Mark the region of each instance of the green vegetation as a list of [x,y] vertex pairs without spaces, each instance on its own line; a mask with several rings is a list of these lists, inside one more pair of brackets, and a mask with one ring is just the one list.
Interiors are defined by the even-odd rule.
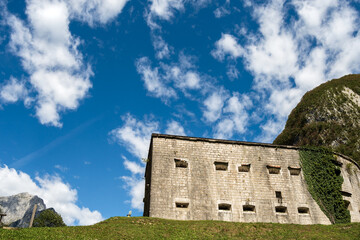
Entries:
[[304,175],[309,191],[321,209],[333,224],[338,223],[349,223],[351,220],[349,211],[347,210],[341,194],[341,187],[344,180],[340,173],[340,168],[334,164],[336,158],[331,151],[325,148],[316,148],[302,148],[300,151],[300,160]]
[[297,106],[292,111],[288,118],[284,131],[274,140],[274,144],[285,145],[310,146],[324,146],[331,147],[333,151],[341,153],[352,158],[360,164],[360,107],[356,104],[343,92],[345,88],[351,89],[355,94],[360,95],[360,75],[355,74],[345,76],[339,79],[335,79],[327,82],[310,91],[305,94]]
[[66,226],[64,222],[63,221],[62,217],[58,214],[52,209],[47,209],[43,211],[34,219],[33,226],[34,227],[61,227]]
[[336,239],[347,240],[360,239],[360,223],[328,225],[305,225],[283,224],[259,223],[242,223],[211,221],[180,221],[152,218],[134,217],[130,218],[122,217],[114,217],[92,226],[65,227],[51,228],[37,228],[14,230],[10,230],[0,229],[0,239],[264,239],[268,240],[275,239]]

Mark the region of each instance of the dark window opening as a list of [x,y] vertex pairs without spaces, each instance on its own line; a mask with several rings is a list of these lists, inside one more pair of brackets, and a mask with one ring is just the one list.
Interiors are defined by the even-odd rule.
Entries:
[[301,214],[309,214],[309,208],[305,207],[298,207],[298,213]]
[[243,211],[246,212],[255,212],[255,206],[253,205],[243,205]]
[[238,169],[239,172],[249,172],[250,168],[250,164],[243,164],[239,166]]
[[221,210],[230,211],[231,209],[231,204],[223,203],[222,203],[218,205],[218,209]]
[[269,172],[269,174],[279,174],[280,172],[281,167],[279,166],[277,166],[267,165],[267,168]]
[[286,213],[287,211],[287,207],[283,206],[276,206],[275,209],[276,212],[279,213]]
[[215,168],[216,170],[225,171],[228,169],[228,162],[214,162],[215,166]]
[[340,191],[342,196],[349,197],[353,196],[352,195],[351,193],[344,191]]
[[280,203],[281,205],[282,201],[282,195],[281,191],[275,191],[276,198],[278,199],[278,203]]
[[180,159],[174,159],[175,163],[175,166],[181,168],[187,168],[188,166],[188,162],[184,160]]
[[176,207],[179,208],[188,208],[189,204],[189,203],[176,202]]
[[276,198],[278,198],[282,199],[282,195],[281,191],[275,191]]
[[301,168],[293,167],[288,166],[290,167],[288,167],[290,174],[291,175],[299,175],[301,171]]

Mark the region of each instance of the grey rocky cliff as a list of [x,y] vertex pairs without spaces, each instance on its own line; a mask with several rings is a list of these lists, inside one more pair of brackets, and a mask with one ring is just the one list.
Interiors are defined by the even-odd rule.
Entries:
[[7,215],[1,220],[5,225],[9,225],[13,227],[28,227],[29,225],[33,209],[35,204],[37,204],[37,214],[42,211],[46,209],[46,207],[43,200],[37,196],[32,195],[28,193],[21,193],[12,196],[0,197],[0,209]]

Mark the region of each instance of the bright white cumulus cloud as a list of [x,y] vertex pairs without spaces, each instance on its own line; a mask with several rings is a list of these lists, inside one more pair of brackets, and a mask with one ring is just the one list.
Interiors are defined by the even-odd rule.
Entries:
[[76,189],[71,188],[71,186],[63,181],[58,175],[53,176],[47,175],[43,177],[38,176],[33,179],[27,174],[21,171],[17,171],[16,169],[5,166],[0,166],[0,196],[9,196],[23,192],[27,192],[33,195],[36,195],[43,199],[47,207],[52,207],[60,214],[67,225],[90,225],[103,220],[101,213],[95,210],[91,211],[89,208],[77,206],[77,193]]
[[244,52],[243,48],[237,43],[237,38],[232,35],[228,34],[222,34],[221,38],[215,43],[216,48],[211,52],[214,58],[218,59],[218,60],[222,61],[226,55],[232,56],[232,57],[236,58],[241,56],[245,53]]
[[7,103],[13,103],[18,101],[18,100],[27,98],[27,90],[23,81],[20,81],[12,77],[1,86],[0,87],[0,98],[2,102]]
[[139,121],[129,114],[123,116],[124,126],[120,127],[113,130],[109,133],[110,137],[120,144],[125,146],[132,154],[140,159],[142,158],[146,158],[147,156],[151,135],[154,132],[158,131],[159,125],[157,121],[148,120],[143,121]]
[[[266,119],[262,126],[263,134],[256,140],[270,142],[281,131],[288,115],[300,100],[305,92],[328,80],[359,71],[360,61],[358,57],[360,49],[360,37],[358,31],[359,13],[349,5],[348,1],[330,0],[326,1],[318,0],[313,1],[297,0],[291,1],[273,0],[260,4],[252,3],[253,15],[259,26],[258,32],[244,31],[237,36],[227,33],[223,33],[220,39],[214,43],[215,47],[211,52],[212,56],[222,62],[227,55],[229,61],[236,59],[242,59],[246,68],[254,77],[253,89],[261,99],[255,99],[262,107],[254,116]],[[295,19],[287,20],[285,16],[290,4],[299,16]],[[244,44],[239,44],[238,37],[247,39]],[[229,128],[229,123],[222,125]]]
[[[72,35],[69,29],[70,22],[75,18],[86,22],[92,26],[96,23],[104,24],[111,20],[121,12],[127,0],[106,0],[102,1],[96,0],[27,0],[25,12],[27,16],[27,20],[22,20],[7,11],[4,14],[7,23],[11,30],[9,46],[14,54],[20,57],[23,66],[29,75],[28,81],[31,87],[29,91],[23,90],[22,94],[26,92],[30,92],[35,105],[36,115],[41,123],[54,126],[61,127],[60,113],[64,111],[77,109],[81,100],[87,96],[89,90],[92,86],[90,78],[93,74],[89,65],[84,63],[82,55],[78,49],[80,43],[80,39]],[[16,97],[14,90],[10,96],[10,86],[3,86],[0,90],[2,93],[2,99],[8,102],[14,102],[21,99],[19,94]],[[16,92],[19,93],[19,85]]]
[[97,23],[105,24],[113,19],[120,13],[121,13],[124,7],[128,0],[66,0],[70,9],[71,9],[72,16],[86,22],[91,26]]

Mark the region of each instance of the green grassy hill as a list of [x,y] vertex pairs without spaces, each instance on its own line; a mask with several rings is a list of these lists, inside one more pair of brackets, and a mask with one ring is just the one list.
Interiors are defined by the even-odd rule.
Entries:
[[37,228],[13,230],[0,229],[0,239],[102,239],[264,239],[268,240],[275,239],[335,239],[348,240],[360,239],[360,223],[329,225],[305,225],[283,224],[259,223],[242,223],[211,221],[184,221],[168,220],[153,218],[133,217],[129,218],[123,217],[114,217],[97,224],[90,226],[44,228]]
[[353,74],[329,81],[306,93],[297,106],[293,109],[288,118],[285,128],[281,134],[274,140],[274,144],[282,145],[311,146],[324,146],[329,147],[333,150],[348,156],[352,158],[360,164],[360,74]]

